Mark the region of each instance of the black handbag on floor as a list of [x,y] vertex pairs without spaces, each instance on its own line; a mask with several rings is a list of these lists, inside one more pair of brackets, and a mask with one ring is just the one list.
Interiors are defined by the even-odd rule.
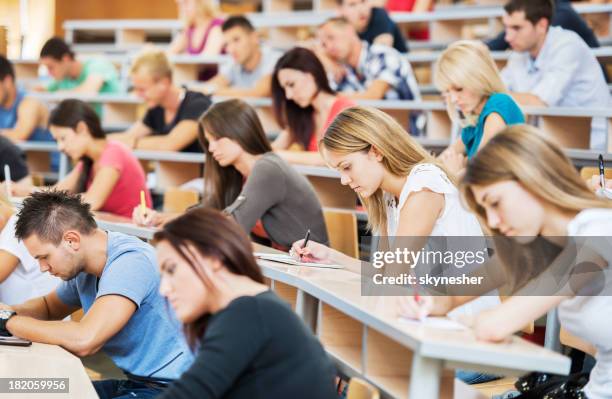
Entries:
[[519,378],[515,384],[516,389],[522,393],[514,399],[588,399],[583,391],[584,386],[588,383],[588,373],[578,373],[567,376],[535,372]]

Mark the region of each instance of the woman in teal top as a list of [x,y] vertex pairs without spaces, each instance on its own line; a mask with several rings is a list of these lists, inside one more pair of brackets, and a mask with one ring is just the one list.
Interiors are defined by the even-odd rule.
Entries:
[[525,123],[524,115],[513,99],[509,96],[496,66],[486,46],[479,41],[458,41],[449,46],[441,55],[436,64],[434,72],[434,80],[437,87],[442,92],[446,102],[449,116],[462,127],[461,139],[451,144],[439,157],[449,170],[457,174],[462,174],[467,159],[472,158],[482,146],[496,134],[509,125]]
[[512,97],[504,93],[494,93],[487,99],[475,125],[462,127],[461,136],[461,140],[465,148],[465,152],[468,159],[471,159],[476,153],[480,147],[484,134],[485,127],[489,116],[492,114],[497,114],[505,125],[511,125],[525,123],[525,119],[521,110]]

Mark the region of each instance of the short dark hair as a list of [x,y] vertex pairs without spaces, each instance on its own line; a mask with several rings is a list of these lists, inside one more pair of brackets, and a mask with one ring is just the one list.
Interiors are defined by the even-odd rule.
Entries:
[[543,18],[547,20],[550,25],[555,9],[554,0],[510,0],[504,7],[506,13],[510,15],[515,12],[524,12],[526,19],[534,25]]
[[81,196],[77,194],[71,194],[66,191],[50,189],[33,193],[23,201],[22,208],[17,215],[18,219],[15,226],[15,235],[20,241],[36,234],[41,241],[50,242],[54,245],[59,245],[66,230],[72,229],[84,234],[91,234],[97,227],[96,223],[89,204],[83,202]]
[[64,55],[69,55],[73,60],[75,55],[74,54],[67,43],[61,38],[57,37],[51,37],[43,46],[40,54],[40,58],[49,57],[57,60],[61,60]]
[[14,82],[15,78],[15,75],[14,68],[11,62],[5,57],[1,55],[0,56],[0,80],[4,80],[7,76],[10,76],[13,80]]
[[235,27],[239,27],[243,29],[248,32],[252,32],[255,30],[253,26],[249,20],[245,16],[241,15],[236,15],[230,17],[223,22],[222,27],[222,31],[225,32]]

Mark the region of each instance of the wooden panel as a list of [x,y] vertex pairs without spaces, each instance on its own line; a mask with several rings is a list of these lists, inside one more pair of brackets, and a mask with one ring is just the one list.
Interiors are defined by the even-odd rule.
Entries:
[[172,187],[164,191],[163,208],[163,212],[179,213],[183,213],[190,207],[197,204],[199,201],[199,193],[193,190],[184,190]]
[[177,162],[168,162],[164,161],[158,163],[156,167],[157,187],[164,190],[172,187],[176,187],[196,178],[200,177],[201,164]]
[[366,343],[367,352],[366,361],[366,375],[371,378],[383,376],[390,377],[402,377],[403,380],[407,381],[409,376],[409,371],[411,368],[413,355],[412,351],[373,329],[368,329]]
[[319,318],[317,324],[318,336],[327,351],[337,358],[350,365],[353,369],[362,371],[362,340],[364,325],[336,309],[322,302],[319,309]]
[[451,134],[451,130],[452,124],[447,112],[445,111],[432,111],[428,112],[426,133],[426,137],[432,139],[449,139]]
[[353,258],[359,258],[358,234],[356,217],[354,212],[349,210],[344,211],[340,210],[324,209],[324,216],[331,248],[339,251]]
[[331,178],[316,176],[307,176],[310,182],[313,186],[321,203],[324,207],[341,208],[354,210],[357,203],[357,198],[355,192],[349,188],[351,187],[341,185],[339,178]]
[[139,104],[121,103],[109,103],[104,104],[103,115],[103,125],[120,124],[126,124],[130,125],[139,119]]
[[31,151],[27,153],[26,159],[28,167],[30,173],[35,172],[46,172],[50,171],[50,152],[31,152]]
[[557,142],[561,147],[565,148],[588,149],[590,144],[591,118],[579,117],[560,117],[541,117],[540,127],[543,132]]
[[276,281],[274,283],[274,290],[277,295],[284,300],[290,304],[293,310],[297,309],[296,308],[297,293],[297,289],[293,287],[283,283]]
[[62,26],[64,21],[72,19],[171,19],[178,18],[178,12],[175,0],[107,0],[103,1],[95,0],[56,0],[55,34],[63,37],[64,33]]

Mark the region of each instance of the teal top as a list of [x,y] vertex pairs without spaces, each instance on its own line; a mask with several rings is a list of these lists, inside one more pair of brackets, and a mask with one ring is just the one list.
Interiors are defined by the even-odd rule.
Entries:
[[48,91],[53,92],[60,90],[71,90],[81,85],[91,75],[98,75],[102,77],[104,82],[98,93],[117,93],[121,91],[121,87],[117,71],[114,65],[110,62],[104,59],[90,59],[83,62],[83,67],[79,76],[75,79],[69,78],[54,81],[47,87]]
[[486,119],[491,113],[498,113],[507,125],[511,125],[525,123],[525,119],[521,110],[513,99],[509,95],[502,93],[494,93],[488,99],[481,113],[475,126],[471,126],[463,128],[461,133],[461,137],[466,149],[466,155],[469,160],[477,153],[483,136],[484,127]]
[[[76,79],[68,78],[53,81],[48,85],[47,89],[50,93],[62,90],[72,90],[84,83],[90,75],[100,75],[104,80],[103,84],[99,90],[99,93],[119,93],[122,91],[117,71],[114,65],[106,59],[90,59],[83,62],[83,67],[80,74]],[[102,104],[98,103],[91,104],[97,113],[102,119]]]

